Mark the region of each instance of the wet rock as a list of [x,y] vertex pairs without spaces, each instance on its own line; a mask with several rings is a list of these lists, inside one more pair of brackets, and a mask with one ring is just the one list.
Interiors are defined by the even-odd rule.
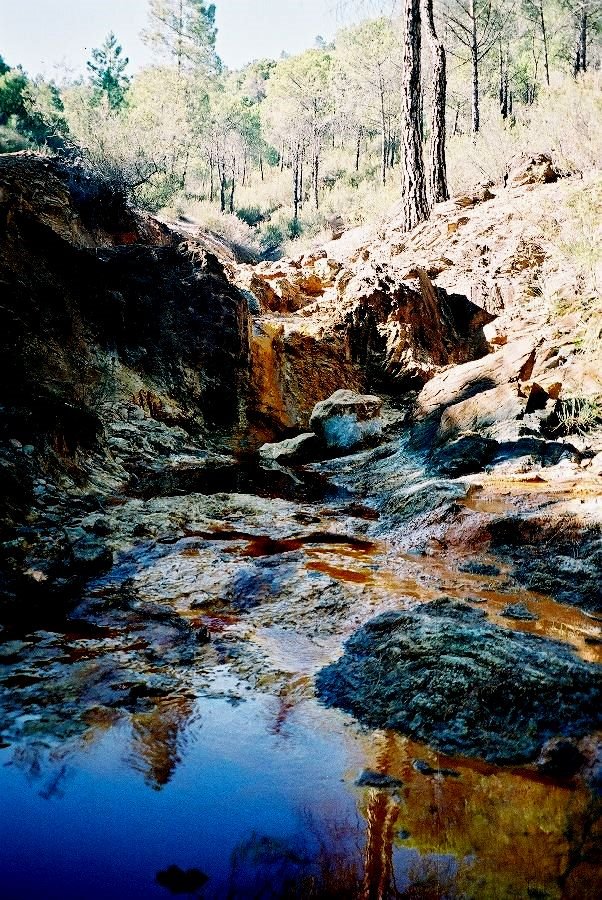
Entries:
[[[574,519],[563,521],[562,529],[558,527],[558,522],[548,516],[507,516],[489,523],[490,550],[513,563],[514,567],[513,577],[527,589],[551,595],[557,601],[578,606],[589,611],[597,612],[602,610],[602,535],[598,524],[583,524]],[[552,545],[555,552],[549,552]]]
[[497,442],[477,434],[468,434],[435,449],[431,456],[431,463],[434,469],[440,474],[455,478],[481,471],[494,457],[498,448]]
[[266,443],[259,448],[259,455],[264,459],[287,464],[292,464],[306,462],[316,458],[320,450],[320,442],[316,434],[312,432],[303,434],[275,443]]
[[328,448],[344,451],[350,451],[362,446],[376,441],[382,435],[382,423],[379,417],[383,401],[375,395],[364,395],[348,390],[339,390],[327,399],[316,404],[310,419],[310,426]]
[[597,666],[580,661],[567,646],[529,634],[515,632],[489,623],[484,612],[445,598],[409,611],[384,613],[366,624],[347,641],[343,657],[320,671],[316,678],[317,695],[327,704],[340,707],[373,728],[392,728],[449,754],[471,755],[499,763],[534,759],[546,741],[558,735],[579,736],[602,724],[602,687]]
[[585,758],[575,741],[565,738],[553,738],[544,745],[536,762],[536,766],[541,773],[556,778],[570,778],[577,774],[585,762]]
[[424,760],[419,759],[415,759],[412,764],[414,769],[425,776],[437,776],[445,778],[450,777],[456,778],[460,777],[460,773],[454,770],[445,768],[432,767],[429,763]]
[[355,783],[359,787],[369,787],[378,789],[393,790],[403,787],[403,782],[396,778],[387,774],[367,769],[360,774]]
[[73,566],[78,575],[91,577],[110,568],[113,562],[113,554],[101,540],[91,535],[87,535],[74,542],[71,547]]
[[530,611],[524,603],[519,602],[507,605],[500,614],[505,618],[513,619],[523,621],[536,621],[539,617]]
[[491,564],[481,563],[473,561],[469,561],[469,562],[462,564],[458,567],[459,571],[471,574],[483,576],[497,576],[500,574],[500,570],[498,566]]

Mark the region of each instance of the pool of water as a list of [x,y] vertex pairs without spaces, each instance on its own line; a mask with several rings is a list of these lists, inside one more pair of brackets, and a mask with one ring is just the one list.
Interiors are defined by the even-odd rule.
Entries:
[[[91,715],[85,731],[59,740],[41,727],[38,712],[22,710],[20,739],[0,749],[0,895],[4,898],[153,898],[179,893],[205,897],[563,897],[595,897],[595,885],[581,879],[569,895],[562,892],[567,871],[586,864],[579,856],[580,847],[591,840],[591,802],[587,791],[575,785],[558,785],[526,769],[503,769],[471,761],[444,758],[393,733],[363,731],[351,718],[307,699],[285,710],[279,697],[256,693],[223,670],[209,691],[197,696],[194,683],[188,696],[164,697],[144,711],[125,715]],[[391,787],[357,786],[358,775],[365,771],[391,775]]]

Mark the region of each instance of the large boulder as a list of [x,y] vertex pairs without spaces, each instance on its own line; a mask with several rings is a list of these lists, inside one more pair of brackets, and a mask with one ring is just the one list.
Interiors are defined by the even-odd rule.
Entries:
[[557,736],[582,736],[602,725],[602,686],[598,666],[579,660],[568,646],[530,634],[517,632],[488,623],[485,612],[446,598],[405,611],[384,613],[366,624],[347,641],[344,656],[318,673],[316,684],[318,694],[328,705],[339,706],[372,728],[393,729],[446,753],[475,756],[499,763],[533,760],[548,740]]
[[381,436],[383,424],[379,416],[382,406],[382,401],[378,396],[359,394],[354,391],[341,389],[337,391],[330,397],[316,404],[310,419],[310,427],[322,440],[328,448],[345,451],[349,451],[374,442]]

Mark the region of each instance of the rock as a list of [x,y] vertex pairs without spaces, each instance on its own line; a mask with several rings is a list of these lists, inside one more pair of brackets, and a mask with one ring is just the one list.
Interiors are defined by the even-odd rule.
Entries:
[[85,575],[90,577],[95,574],[108,570],[111,566],[113,562],[113,554],[104,543],[94,536],[88,535],[78,540],[71,545],[72,563],[77,574],[83,576]]
[[460,777],[460,773],[455,770],[443,768],[433,768],[427,761],[419,759],[415,759],[412,764],[413,768],[421,774],[428,776],[451,777],[456,778]]
[[481,576],[496,576],[500,575],[500,571],[499,567],[495,565],[470,561],[467,563],[463,564],[458,567],[459,571]]
[[577,737],[602,725],[602,687],[597,666],[578,659],[568,646],[530,634],[517,632],[490,624],[484,612],[445,598],[404,611],[384,613],[367,623],[346,642],[344,656],[316,674],[316,693],[324,703],[344,709],[369,727],[393,729],[446,753],[476,756],[497,763],[526,761],[535,758],[547,740],[560,735]]
[[489,522],[487,528],[491,550],[512,562],[514,567],[513,576],[522,587],[549,595],[558,602],[574,605],[595,613],[602,611],[602,543],[599,526],[596,522],[588,524],[561,518],[562,528],[546,509],[545,515],[526,517],[511,515]]
[[392,776],[366,769],[362,772],[355,783],[359,787],[368,787],[389,790],[397,789],[403,787],[403,782]]
[[302,434],[276,443],[265,443],[259,449],[259,455],[264,459],[285,464],[292,464],[306,462],[316,458],[320,449],[320,442],[315,432]]
[[574,740],[563,738],[553,738],[544,745],[535,764],[541,773],[552,777],[564,779],[574,777],[585,764],[585,758]]
[[519,602],[507,605],[501,612],[502,617],[524,621],[534,621],[538,620],[538,616],[531,612],[524,603]]
[[[534,340],[530,337],[508,343],[497,352],[476,360],[458,365],[435,376],[422,390],[417,400],[418,416],[425,416],[471,398],[481,393],[493,390],[497,387],[505,387],[510,398],[512,388],[507,389],[511,382],[526,381],[531,375],[536,357]],[[487,405],[491,404],[494,395],[490,395]],[[461,418],[468,417],[465,410]],[[517,393],[516,385],[513,393]]]
[[589,472],[594,475],[602,475],[602,452],[598,452],[592,459],[590,464],[588,468]]
[[477,434],[469,434],[435,449],[431,456],[431,464],[438,474],[456,478],[481,471],[494,457],[498,448],[497,442]]
[[489,344],[494,347],[504,346],[508,341],[508,337],[506,333],[500,330],[500,327],[498,322],[494,320],[493,322],[486,324],[483,328],[484,335]]
[[208,880],[208,876],[203,872],[196,868],[185,870],[176,865],[171,865],[166,869],[158,872],[156,876],[156,883],[161,887],[165,888],[172,894],[185,894],[191,896],[199,891],[205,884]]
[[329,398],[316,404],[310,419],[310,426],[328,448],[344,451],[350,451],[378,440],[382,433],[382,421],[378,418],[382,407],[382,399],[373,395],[364,395],[351,391],[342,389],[337,391]]
[[345,232],[346,228],[345,222],[342,216],[340,214],[333,217],[328,220],[328,226],[331,232],[332,241],[339,240]]
[[525,156],[518,161],[511,170],[509,178],[514,185],[531,185],[539,183],[552,183],[558,180],[560,173],[554,166],[550,156],[546,154],[540,154],[533,156]]
[[510,422],[516,422],[525,411],[526,401],[519,396],[516,385],[509,383],[479,393],[472,397],[447,407],[442,416],[438,434],[438,440],[449,440],[463,433],[470,432],[477,432],[491,437],[496,434],[505,437],[504,426]]

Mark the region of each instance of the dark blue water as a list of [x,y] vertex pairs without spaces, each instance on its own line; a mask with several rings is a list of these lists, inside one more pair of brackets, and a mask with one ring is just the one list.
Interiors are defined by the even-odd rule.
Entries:
[[43,740],[31,743],[29,750],[8,748],[0,751],[0,873],[2,898],[41,897],[49,898],[164,897],[169,893],[155,882],[157,873],[171,865],[200,869],[208,878],[203,896],[245,895],[255,879],[291,877],[306,869],[318,846],[335,824],[344,835],[347,823],[353,833],[359,826],[354,795],[340,779],[360,761],[350,741],[341,740],[341,718],[334,714],[329,727],[316,730],[313,710],[296,709],[284,726],[277,730],[278,700],[268,697],[256,697],[235,705],[224,699],[196,700],[177,740],[161,747],[162,730],[144,745],[129,723],[91,733],[67,746],[48,747]]

